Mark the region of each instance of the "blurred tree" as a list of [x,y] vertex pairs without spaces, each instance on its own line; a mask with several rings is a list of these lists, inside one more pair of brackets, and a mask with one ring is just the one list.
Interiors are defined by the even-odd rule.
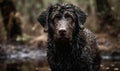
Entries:
[[115,20],[112,14],[111,6],[110,5],[108,1],[109,0],[96,0],[97,10],[97,14],[102,20],[102,25],[106,25],[103,23],[107,23],[112,25]]
[[[96,2],[96,7],[97,5],[96,10],[97,16],[100,21],[99,25],[100,23],[100,31],[103,31],[108,33],[112,35],[113,36],[117,36],[119,34],[120,26],[118,23],[118,21],[114,16],[115,14],[113,12],[111,4],[109,4],[113,1],[105,0],[95,0]],[[115,3],[118,4],[120,3]]]
[[10,40],[16,40],[16,39],[18,35],[22,35],[21,27],[20,26],[21,22],[15,7],[12,0],[4,0],[0,1],[0,9],[2,14],[3,20],[4,25],[7,32],[7,39]]

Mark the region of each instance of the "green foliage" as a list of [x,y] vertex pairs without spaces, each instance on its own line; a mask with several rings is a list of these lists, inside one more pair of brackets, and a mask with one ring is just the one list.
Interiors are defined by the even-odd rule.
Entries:
[[[98,0],[13,0],[14,3],[18,12],[22,14],[20,15],[27,17],[28,19],[26,20],[30,21],[28,20],[32,21],[36,20],[36,18],[42,10],[47,8],[51,5],[57,3],[71,3],[78,6],[84,11],[88,14],[88,16],[86,24],[88,24],[87,27],[88,27],[94,31],[99,30],[98,26],[99,27],[101,26],[102,28],[102,25],[97,22],[101,22],[102,20],[95,16],[98,15],[103,16],[103,17],[108,14],[109,15],[111,13],[113,17],[117,22],[116,21],[113,25],[116,27],[117,26],[117,28],[119,28],[118,26],[120,26],[119,21],[120,23],[120,12],[119,14],[120,9],[119,8],[120,4],[120,0],[108,0],[108,2],[110,5],[111,12],[108,11],[108,8],[106,8],[99,13],[100,12],[96,12],[97,7],[96,2]],[[104,6],[105,3],[102,3],[104,4],[100,6]],[[110,20],[105,20],[108,21]],[[1,18],[0,20],[1,22]],[[105,22],[104,24],[106,24]],[[118,30],[120,29],[116,29]]]

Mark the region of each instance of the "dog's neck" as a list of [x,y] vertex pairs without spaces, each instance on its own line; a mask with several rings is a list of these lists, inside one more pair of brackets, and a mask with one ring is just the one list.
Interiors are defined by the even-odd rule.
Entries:
[[53,39],[51,38],[53,37],[49,37],[48,48],[48,49],[51,48],[49,49],[53,48],[56,53],[59,53],[60,51],[61,54],[68,53],[68,54],[72,52],[73,52],[74,49],[79,49],[80,50],[85,47],[86,43],[86,40],[84,36],[84,32],[83,34],[80,30],[79,32],[81,33],[79,33],[75,36],[73,37],[72,41],[68,41],[60,40],[56,41]]
[[72,42],[71,41],[67,41],[61,40],[62,41],[57,41],[55,42],[55,46],[56,50],[61,51],[66,51],[69,50],[67,49],[72,50]]

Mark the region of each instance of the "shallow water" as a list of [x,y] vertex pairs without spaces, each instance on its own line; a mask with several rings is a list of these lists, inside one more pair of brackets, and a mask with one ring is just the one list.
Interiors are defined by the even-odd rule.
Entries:
[[[120,61],[116,61],[108,60],[102,60],[100,71],[120,71]],[[50,68],[46,66],[42,67],[40,67],[40,71],[43,71],[41,70],[46,71],[50,71]]]
[[[2,69],[4,65],[5,68],[1,70],[3,71],[50,71],[49,65],[48,65],[46,57],[46,49],[30,48],[27,47],[29,46],[17,46],[17,48],[14,48],[14,46],[10,46],[10,49],[8,45],[6,48],[6,45],[4,49],[0,49],[1,50],[0,57],[0,66]],[[105,53],[101,55],[102,59],[100,71],[120,71],[120,55],[119,53],[115,53],[111,54],[109,53]]]

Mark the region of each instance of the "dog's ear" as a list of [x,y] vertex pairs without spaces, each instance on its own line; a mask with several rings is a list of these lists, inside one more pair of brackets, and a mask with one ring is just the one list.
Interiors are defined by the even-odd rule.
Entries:
[[75,11],[77,18],[76,17],[77,21],[77,22],[80,28],[85,28],[83,26],[86,20],[87,16],[86,14],[77,7],[75,7]]
[[47,17],[48,13],[47,10],[45,10],[41,12],[37,19],[38,19],[39,22],[44,28],[46,32],[48,28],[47,27]]

